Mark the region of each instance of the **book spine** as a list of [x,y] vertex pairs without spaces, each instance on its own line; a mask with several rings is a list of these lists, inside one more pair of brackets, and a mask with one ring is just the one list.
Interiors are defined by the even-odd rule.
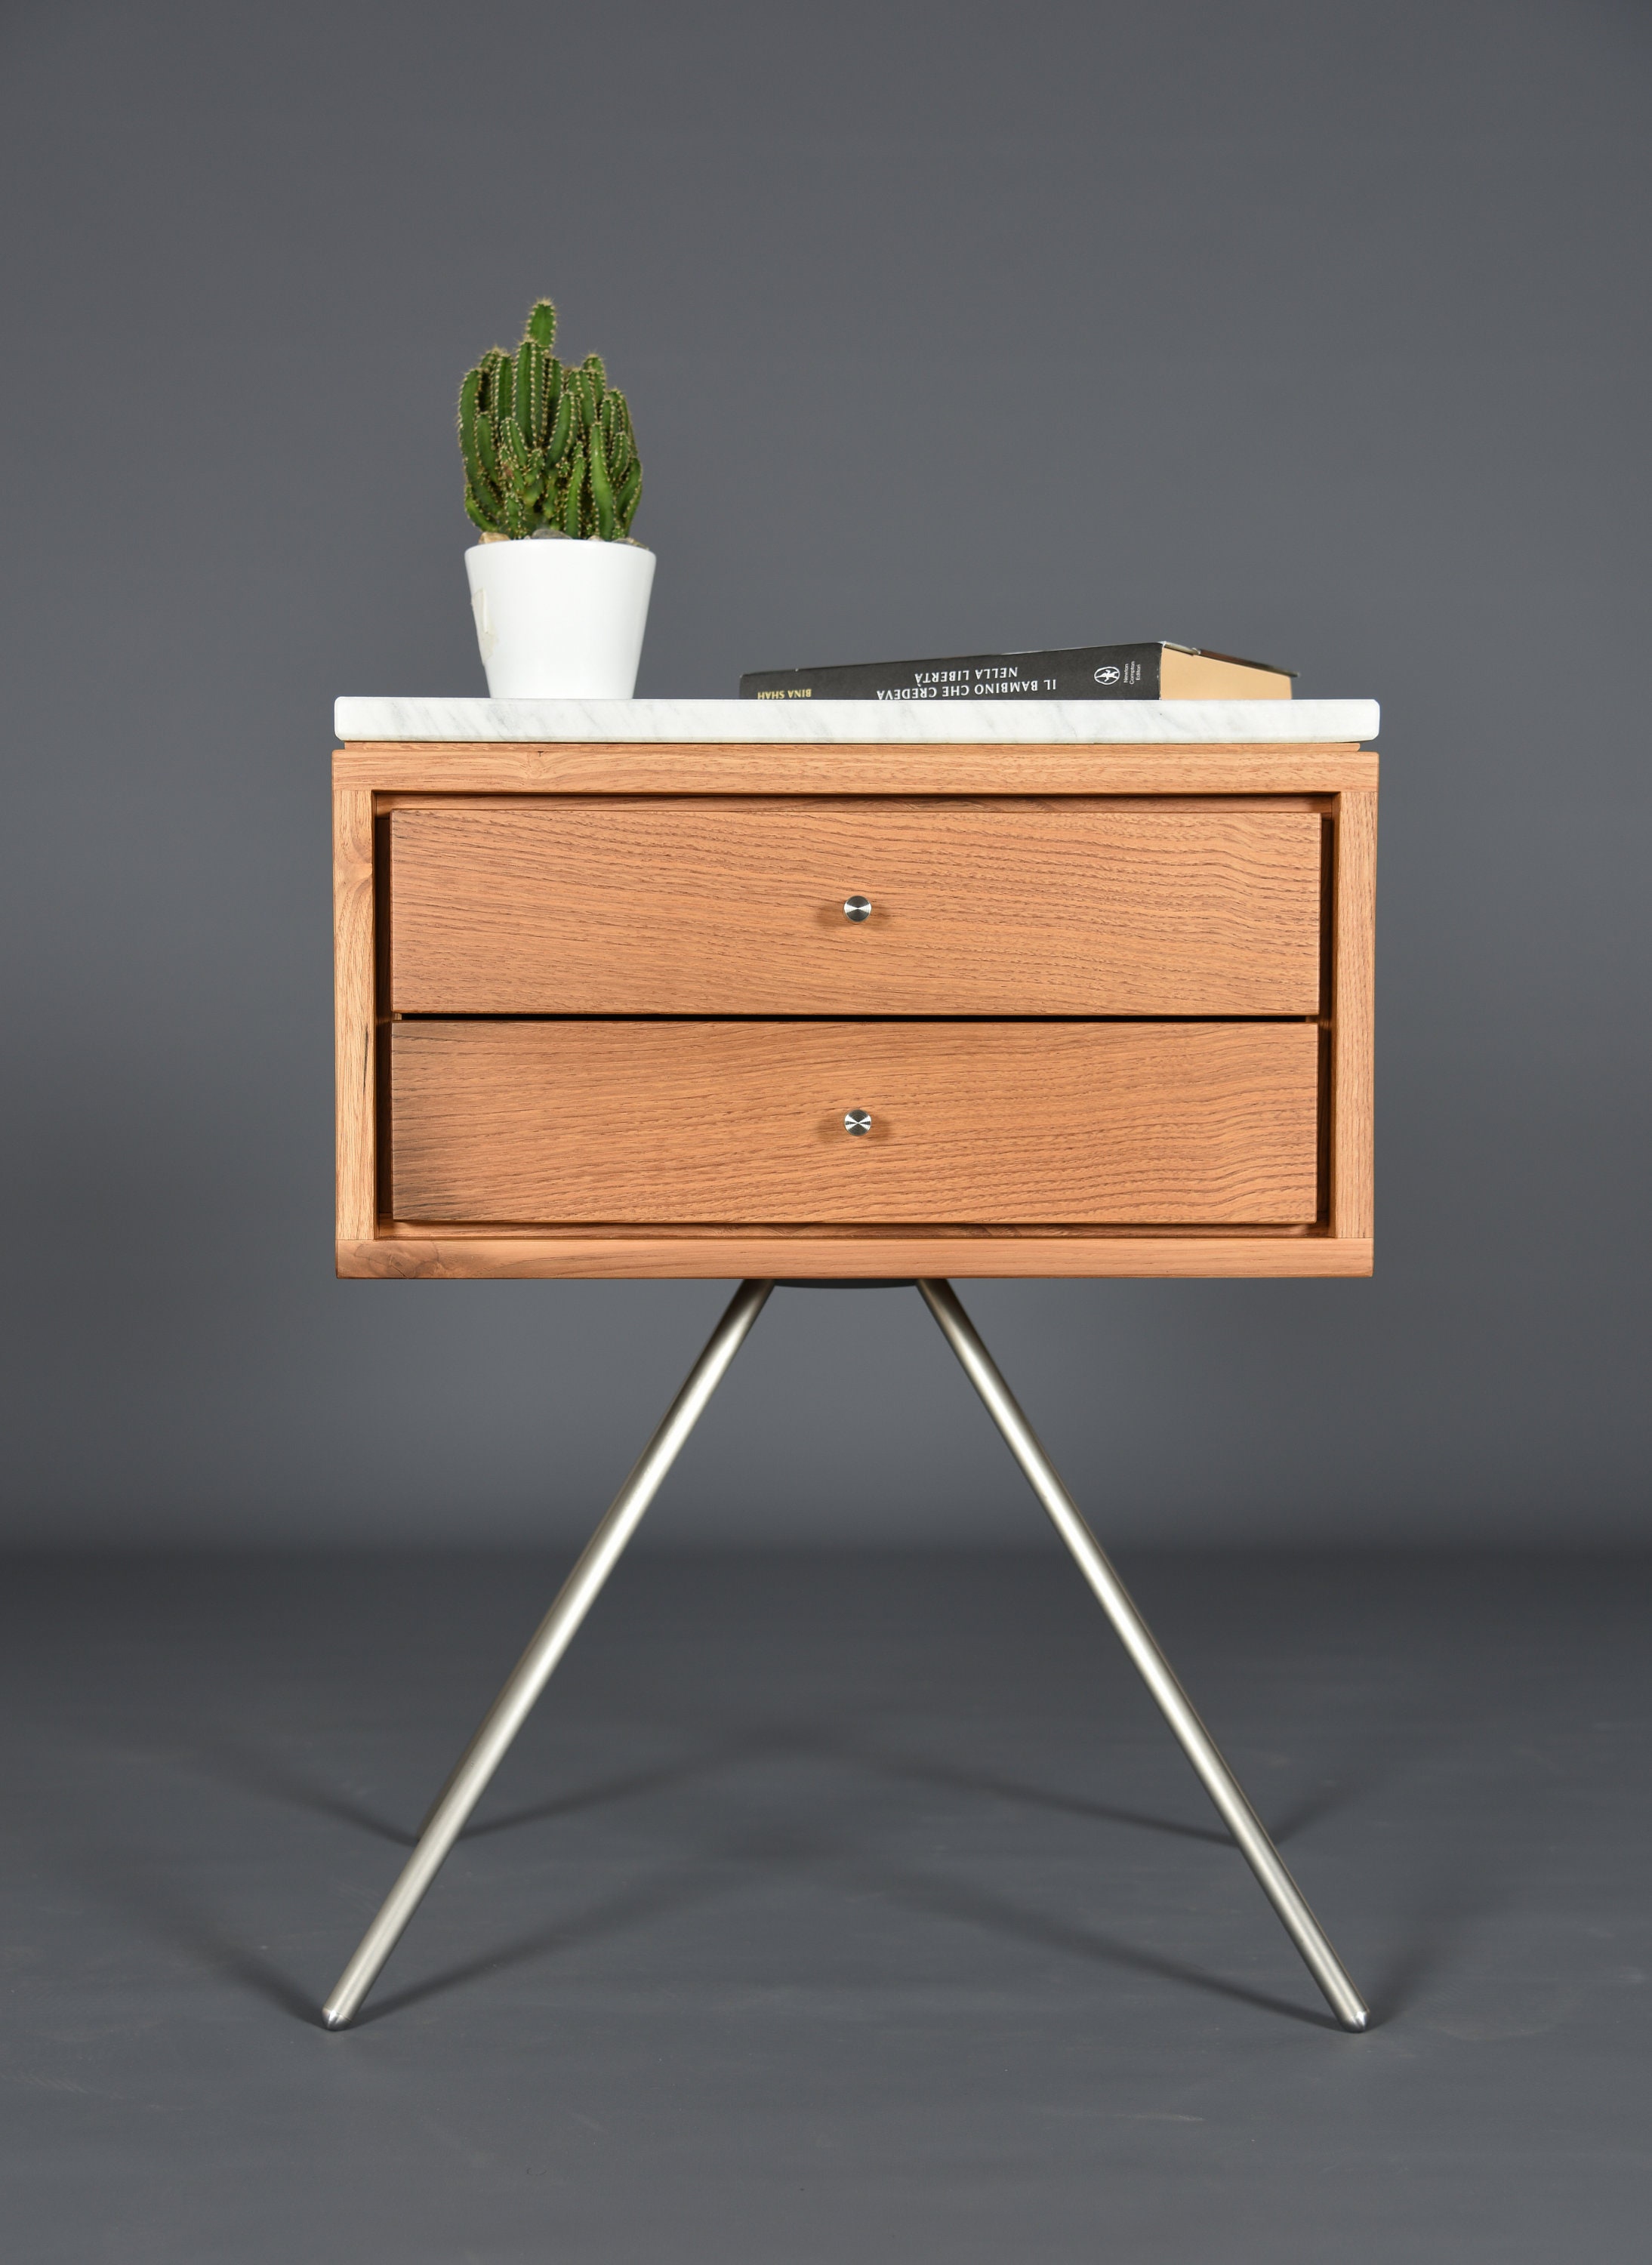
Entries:
[[740,678],[741,699],[844,699],[893,702],[994,699],[1103,700],[1159,698],[1162,648],[1155,643],[1122,645],[752,673]]

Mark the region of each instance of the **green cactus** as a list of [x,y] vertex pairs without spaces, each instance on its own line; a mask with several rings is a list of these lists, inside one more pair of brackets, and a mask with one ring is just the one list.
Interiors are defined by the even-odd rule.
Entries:
[[484,534],[523,539],[544,533],[610,541],[627,538],[641,492],[642,473],[625,395],[608,383],[602,358],[593,353],[578,368],[563,364],[553,353],[557,316],[550,300],[535,301],[514,355],[492,347],[462,381],[458,407],[458,434],[464,470],[464,508],[472,523]]
[[579,536],[583,531],[587,499],[585,491],[586,457],[582,448],[573,455],[564,495],[562,526],[564,533],[571,536]]
[[616,529],[615,500],[606,463],[603,440],[600,425],[593,426],[590,439],[589,483],[597,513],[599,535],[605,541],[613,541]]

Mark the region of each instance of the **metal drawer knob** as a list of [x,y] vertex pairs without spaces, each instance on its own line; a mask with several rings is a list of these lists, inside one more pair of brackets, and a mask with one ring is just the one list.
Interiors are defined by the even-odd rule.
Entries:
[[845,899],[843,908],[845,917],[851,922],[860,923],[868,921],[872,908],[870,899],[863,894],[855,893],[850,895]]
[[843,1122],[846,1132],[852,1135],[863,1136],[870,1132],[872,1120],[870,1112],[860,1109],[852,1109],[846,1112]]

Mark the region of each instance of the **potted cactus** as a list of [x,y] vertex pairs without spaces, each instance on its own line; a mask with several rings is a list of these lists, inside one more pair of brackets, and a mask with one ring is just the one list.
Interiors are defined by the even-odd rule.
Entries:
[[553,353],[557,315],[551,301],[536,301],[514,354],[494,346],[463,378],[457,423],[465,477],[465,508],[482,539],[465,554],[472,605],[490,694],[496,697],[630,698],[635,687],[655,561],[629,534],[643,481],[625,395],[608,385],[602,361],[595,353],[577,367],[562,363]]

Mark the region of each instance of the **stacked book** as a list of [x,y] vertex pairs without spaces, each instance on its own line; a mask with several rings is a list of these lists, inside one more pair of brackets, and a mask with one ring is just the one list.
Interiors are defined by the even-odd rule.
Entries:
[[739,680],[742,699],[968,700],[986,698],[1197,700],[1290,698],[1294,672],[1198,648],[1163,641],[749,673]]

